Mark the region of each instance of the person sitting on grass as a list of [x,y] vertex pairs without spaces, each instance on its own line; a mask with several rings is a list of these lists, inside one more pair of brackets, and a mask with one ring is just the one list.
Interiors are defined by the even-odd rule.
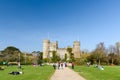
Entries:
[[16,75],[23,74],[23,72],[21,70],[20,72],[16,71],[13,71],[8,74]]
[[99,65],[98,68],[98,69],[103,70],[104,70],[103,66]]
[[0,70],[4,70],[4,68],[0,67]]

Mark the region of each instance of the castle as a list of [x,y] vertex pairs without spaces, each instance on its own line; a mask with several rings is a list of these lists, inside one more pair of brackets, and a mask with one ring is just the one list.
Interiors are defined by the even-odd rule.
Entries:
[[[67,50],[67,48],[59,48],[58,46],[58,42],[57,41],[55,42],[50,42],[50,40],[43,40],[43,59],[46,58],[51,58],[52,56],[52,52],[55,51],[56,51],[56,54],[62,59],[64,59],[65,55],[66,53],[67,55],[67,60],[69,60],[69,54]],[[75,41],[73,42],[72,53],[74,54],[74,58],[80,58],[80,41]]]

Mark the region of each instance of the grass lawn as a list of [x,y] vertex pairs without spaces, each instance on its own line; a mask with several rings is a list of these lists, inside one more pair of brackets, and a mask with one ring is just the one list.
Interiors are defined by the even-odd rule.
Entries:
[[18,69],[17,70],[17,66],[4,67],[4,70],[2,71],[0,71],[0,80],[49,80],[49,79],[52,75],[54,72],[54,70],[52,66],[41,66],[43,67],[38,66],[34,67],[31,65],[27,66],[29,65],[25,66],[22,66],[24,74],[20,75],[11,75],[7,73],[10,73],[12,71],[22,71]]
[[87,79],[85,80],[120,80],[120,66],[104,66],[104,70],[103,71],[98,69],[99,68],[95,68],[92,66],[89,67],[85,66],[75,66],[74,72],[75,71],[79,73],[79,74],[85,78]]

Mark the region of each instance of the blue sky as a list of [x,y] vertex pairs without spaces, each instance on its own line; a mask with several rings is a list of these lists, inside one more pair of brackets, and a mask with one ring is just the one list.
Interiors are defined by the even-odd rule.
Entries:
[[99,42],[104,42],[106,46],[113,45],[120,40],[120,1],[118,0],[0,0],[0,50],[2,50],[8,46],[14,46],[18,48],[22,51],[32,52],[33,51],[42,51],[42,42],[44,39],[48,39],[48,33],[49,35],[49,39],[52,41],[56,41],[56,39],[59,43],[59,47],[63,48],[68,46],[68,45],[72,46],[73,45],[73,41],[80,40],[81,44],[81,49],[87,49],[91,52],[96,46]]

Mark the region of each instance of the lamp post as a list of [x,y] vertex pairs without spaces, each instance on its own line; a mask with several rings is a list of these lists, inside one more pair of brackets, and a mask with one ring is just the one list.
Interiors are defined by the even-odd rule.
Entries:
[[19,58],[18,62],[19,60],[18,64],[18,68],[21,68],[20,61],[20,52],[18,52],[18,58]]
[[19,63],[20,61],[20,51],[19,53]]
[[25,66],[26,64],[26,52],[25,54]]

